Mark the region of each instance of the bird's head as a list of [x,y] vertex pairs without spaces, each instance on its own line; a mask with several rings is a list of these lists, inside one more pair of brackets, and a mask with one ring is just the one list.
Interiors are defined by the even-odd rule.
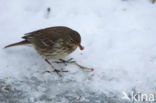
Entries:
[[84,48],[81,44],[81,37],[79,33],[75,31],[71,33],[69,33],[68,44],[69,42],[69,44],[80,48],[80,50],[84,50]]

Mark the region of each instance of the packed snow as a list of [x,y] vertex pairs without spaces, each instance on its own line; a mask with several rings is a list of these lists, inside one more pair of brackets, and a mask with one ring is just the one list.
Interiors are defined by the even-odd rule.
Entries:
[[[144,93],[156,93],[156,32],[156,5],[149,0],[1,0],[0,5],[0,50],[0,103],[122,103],[131,102],[131,101],[121,99],[123,91],[129,94],[133,91]],[[36,30],[53,26],[67,26],[79,32],[82,38],[82,45],[86,48],[83,52],[78,49],[65,59],[73,58],[80,64],[89,67],[94,68],[94,72],[89,72],[81,69],[73,64],[63,65],[65,64],[54,64],[54,67],[70,71],[66,73],[62,73],[62,78],[55,73],[44,73],[44,71],[51,70],[51,68],[33,48],[29,46],[19,46],[6,49],[3,49],[6,45],[23,40],[20,38],[26,33]]]

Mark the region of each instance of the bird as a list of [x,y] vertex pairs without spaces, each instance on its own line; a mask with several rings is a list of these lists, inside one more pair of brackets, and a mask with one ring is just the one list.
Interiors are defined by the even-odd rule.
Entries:
[[49,60],[63,60],[63,58],[69,55],[74,51],[75,51],[78,46],[81,49],[79,50],[84,50],[84,48],[81,44],[81,38],[80,34],[76,31],[68,27],[64,26],[57,26],[53,27],[50,27],[38,30],[28,33],[27,33],[21,38],[25,39],[19,42],[8,45],[3,48],[8,48],[14,46],[25,45],[30,44],[34,47],[38,54],[43,57],[43,59],[55,70],[52,72],[60,72],[60,70],[56,69]]

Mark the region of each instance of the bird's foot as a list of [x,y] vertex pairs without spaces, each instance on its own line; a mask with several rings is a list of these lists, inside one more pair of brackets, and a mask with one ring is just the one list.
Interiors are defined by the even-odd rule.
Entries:
[[66,70],[62,70],[54,69],[53,73],[54,72],[58,73],[61,72],[70,72]]
[[54,72],[58,73],[63,72],[70,72],[66,70],[61,70],[55,69],[52,71],[46,71],[43,73],[50,73]]
[[78,67],[86,71],[93,72],[94,70],[94,68],[90,68],[83,66],[79,64],[75,61],[73,61],[73,58],[71,58],[67,60],[59,59],[61,61],[56,61],[53,63],[59,63],[57,64],[62,63],[66,65],[70,63],[73,64],[77,65]]
[[61,63],[62,63],[66,65],[70,63],[73,63],[77,61],[73,61],[73,58],[71,58],[67,60],[59,59],[61,61],[57,61],[53,62],[58,64]]
[[55,72],[56,73],[61,77],[63,76],[59,73],[62,72],[70,72],[66,70],[61,70],[55,69],[52,71],[46,71],[43,73],[50,73]]

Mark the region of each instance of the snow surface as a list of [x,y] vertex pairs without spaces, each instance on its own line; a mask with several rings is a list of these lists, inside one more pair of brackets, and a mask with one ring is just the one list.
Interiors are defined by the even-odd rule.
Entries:
[[[152,4],[150,0],[1,0],[0,3],[0,50],[0,103],[123,103],[130,102],[121,99],[122,92],[125,91],[128,93],[132,91],[146,92],[151,93],[156,92],[156,33],[156,5]],[[20,41],[22,36],[26,33],[43,28],[50,27],[52,26],[67,26],[72,28],[80,33],[82,37],[82,43],[85,47],[84,51],[77,50],[65,59],[73,58],[78,62],[83,65],[94,68],[95,72],[87,72],[80,69],[77,66],[70,64],[66,66],[62,64],[55,64],[55,68],[62,68],[71,72],[67,73],[63,73],[63,78],[54,73],[50,74],[42,72],[51,69],[47,63],[39,56],[33,48],[25,46],[20,46],[7,49],[3,49],[3,47],[11,43]],[[47,8],[51,7],[51,12],[47,14]]]

